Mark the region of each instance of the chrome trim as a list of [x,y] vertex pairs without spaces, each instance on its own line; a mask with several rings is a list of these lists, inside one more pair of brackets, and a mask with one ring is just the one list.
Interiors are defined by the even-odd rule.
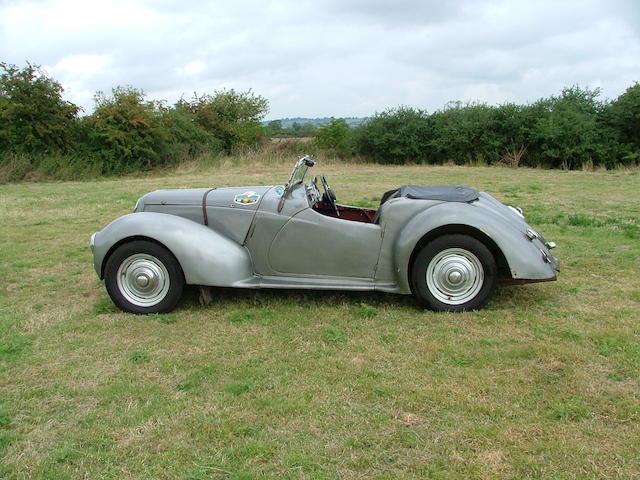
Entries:
[[149,307],[159,304],[166,296],[170,287],[170,280],[168,271],[162,262],[152,255],[141,253],[132,255],[122,262],[118,269],[116,278],[119,291],[124,296],[126,300],[135,305],[143,307]]
[[509,210],[510,209],[520,217],[523,219],[525,218],[524,215],[523,211],[520,207],[516,207],[508,205]]
[[427,286],[432,295],[439,301],[451,305],[458,305],[466,303],[475,297],[481,289],[484,282],[484,272],[481,262],[473,253],[461,248],[450,248],[440,252],[430,261],[425,275]]
[[93,253],[95,246],[95,237],[97,233],[98,232],[94,232],[91,236],[90,241],[90,246],[92,253]]
[[532,241],[539,237],[539,235],[535,231],[531,229],[527,229],[526,234],[527,238]]
[[552,264],[551,259],[547,253],[543,250],[541,250],[542,257],[545,263],[547,263]]

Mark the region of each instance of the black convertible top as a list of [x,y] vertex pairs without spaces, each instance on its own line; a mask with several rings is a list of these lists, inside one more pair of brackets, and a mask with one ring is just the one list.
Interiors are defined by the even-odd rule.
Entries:
[[412,185],[404,185],[392,190],[388,191],[383,194],[381,201],[381,205],[391,198],[405,197],[412,199],[419,199],[434,200],[456,202],[470,202],[478,199],[479,194],[477,190],[467,186],[463,185],[428,186]]

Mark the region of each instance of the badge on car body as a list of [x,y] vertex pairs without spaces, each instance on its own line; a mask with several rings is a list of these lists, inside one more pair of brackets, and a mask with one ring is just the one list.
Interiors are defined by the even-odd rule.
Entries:
[[241,194],[235,195],[234,199],[234,203],[246,205],[257,203],[260,198],[260,195],[253,191],[248,191]]

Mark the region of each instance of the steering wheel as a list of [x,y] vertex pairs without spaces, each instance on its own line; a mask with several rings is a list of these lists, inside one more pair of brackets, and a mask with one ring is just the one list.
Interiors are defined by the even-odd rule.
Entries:
[[336,203],[336,197],[334,192],[329,186],[327,180],[323,174],[320,178],[323,186],[324,192],[322,196],[322,201],[326,204],[334,209],[338,218],[340,215]]

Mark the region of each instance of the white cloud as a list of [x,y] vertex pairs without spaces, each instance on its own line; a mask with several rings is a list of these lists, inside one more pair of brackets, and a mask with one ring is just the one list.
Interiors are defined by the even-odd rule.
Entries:
[[111,62],[111,57],[108,55],[74,55],[63,58],[54,65],[50,66],[46,65],[42,67],[49,75],[61,83],[65,91],[65,95],[66,99],[82,107],[85,112],[89,112],[93,96],[95,91],[87,87],[92,83],[92,79],[103,74]]
[[206,65],[203,61],[195,60],[188,63],[181,67],[178,67],[174,70],[180,75],[193,75],[198,74],[204,71],[206,67]]
[[45,69],[55,76],[62,75],[67,76],[71,76],[82,79],[87,79],[103,71],[108,66],[112,58],[108,55],[75,55],[62,58],[58,63],[51,67]]
[[506,1],[480,2],[472,0],[402,0],[396,3],[379,0],[331,0],[323,3],[309,0],[190,1],[150,0],[118,1],[47,0],[38,2],[13,2],[0,7],[0,60],[22,65],[26,60],[49,66],[50,73],[68,89],[68,97],[91,111],[93,92],[127,84],[144,89],[150,97],[172,101],[195,92],[209,93],[221,88],[251,89],[271,100],[271,119],[285,116],[366,115],[401,104],[436,110],[450,100],[477,100],[495,103],[506,101],[524,102],[555,94],[568,85],[600,86],[607,97],[615,97],[640,77],[640,6],[633,0]]

